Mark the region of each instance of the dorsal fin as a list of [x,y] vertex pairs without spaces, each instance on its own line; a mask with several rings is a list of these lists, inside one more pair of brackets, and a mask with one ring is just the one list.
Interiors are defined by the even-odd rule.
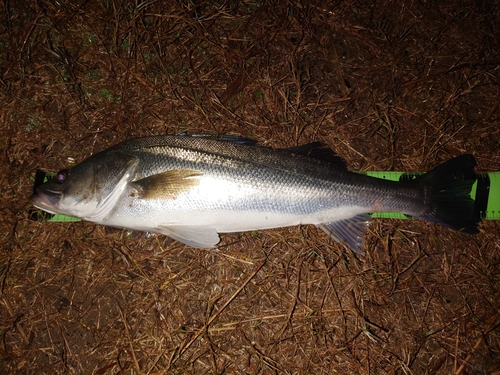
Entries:
[[[327,146],[320,142],[313,142],[306,144],[292,147],[284,149],[284,150],[292,153],[307,156],[322,161],[330,163],[341,169],[347,170],[347,162]],[[187,131],[176,134],[182,136],[197,137],[222,141],[239,144],[254,146],[258,146],[258,143],[254,140],[240,136],[226,135],[218,135],[218,136],[199,134],[187,134]]]
[[325,145],[319,142],[315,142],[307,144],[301,145],[288,148],[286,150],[292,153],[297,154],[303,155],[322,161],[328,162],[333,164],[342,169],[347,169],[347,162],[342,157],[338,156],[335,152]]
[[255,140],[248,138],[239,136],[227,135],[216,135],[194,134],[189,134],[186,132],[181,132],[176,134],[176,135],[181,136],[194,137],[198,137],[202,138],[215,140],[222,141],[239,144],[249,145],[254,146],[258,144]]

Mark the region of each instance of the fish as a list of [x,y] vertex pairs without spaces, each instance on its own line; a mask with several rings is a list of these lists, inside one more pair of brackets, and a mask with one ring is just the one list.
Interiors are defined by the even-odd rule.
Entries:
[[474,170],[476,162],[472,155],[464,154],[447,161],[424,174],[408,181],[389,181],[368,176],[348,170],[346,161],[324,144],[317,142],[281,149],[262,146],[247,138],[229,136],[181,135],[152,136],[128,140],[93,155],[75,166],[59,171],[52,179],[37,187],[31,199],[35,207],[50,213],[67,215],[107,226],[162,234],[195,248],[213,248],[220,242],[219,233],[243,232],[310,224],[320,228],[332,238],[357,253],[364,254],[367,228],[371,220],[371,212],[398,212],[468,234],[478,233],[479,216],[476,212],[470,193],[477,176]]

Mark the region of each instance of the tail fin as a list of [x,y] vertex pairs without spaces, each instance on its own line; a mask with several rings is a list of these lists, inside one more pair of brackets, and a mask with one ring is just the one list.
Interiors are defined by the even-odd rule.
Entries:
[[418,215],[419,218],[442,225],[449,228],[471,234],[479,233],[477,226],[481,219],[479,214],[475,209],[475,202],[470,196],[472,186],[477,179],[474,169],[476,162],[473,156],[466,154],[452,159],[442,164],[414,180],[415,183],[419,183],[423,187],[425,200],[427,211],[422,214]]

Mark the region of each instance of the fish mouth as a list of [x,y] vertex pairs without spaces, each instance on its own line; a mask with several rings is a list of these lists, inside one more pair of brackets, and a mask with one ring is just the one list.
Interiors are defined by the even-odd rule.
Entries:
[[30,199],[34,204],[38,208],[53,214],[58,213],[57,209],[61,200],[62,196],[61,192],[57,192],[45,189],[37,188],[35,193],[31,195]]

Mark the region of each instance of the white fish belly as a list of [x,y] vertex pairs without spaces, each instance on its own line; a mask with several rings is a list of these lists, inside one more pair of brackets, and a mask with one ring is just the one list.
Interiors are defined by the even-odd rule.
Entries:
[[[270,189],[238,182],[233,182],[205,176],[200,179],[200,183],[188,191],[170,199],[142,199],[134,198],[127,192],[111,213],[99,223],[107,225],[146,231],[158,231],[159,227],[182,226],[202,226],[214,228],[219,233],[239,232],[293,226],[301,224],[321,224],[350,218],[362,213],[368,212],[367,207],[337,204],[330,202],[326,206],[324,195],[321,199],[323,203],[319,203],[310,198],[310,192],[301,192],[297,193],[275,189]],[[305,212],[287,206],[291,201],[301,208],[301,202],[309,207],[317,207],[317,210],[309,209]]]
[[366,212],[366,208],[358,206],[345,206],[337,208],[304,215],[282,212],[250,211],[219,210],[205,211],[194,210],[188,211],[150,211],[146,214],[139,215],[128,213],[118,213],[106,220],[103,224],[146,231],[156,231],[158,227],[181,226],[205,226],[214,228],[219,233],[241,232],[255,230],[276,228],[306,224],[311,224],[315,225],[347,219]]
[[323,211],[307,215],[297,215],[272,212],[256,212],[252,211],[242,212],[225,212],[217,218],[214,226],[218,232],[222,233],[239,232],[264,229],[268,229],[292,226],[304,224],[311,224],[316,225],[324,223],[337,221],[353,217],[361,213],[365,213],[367,210],[357,206],[344,206],[333,210]]

